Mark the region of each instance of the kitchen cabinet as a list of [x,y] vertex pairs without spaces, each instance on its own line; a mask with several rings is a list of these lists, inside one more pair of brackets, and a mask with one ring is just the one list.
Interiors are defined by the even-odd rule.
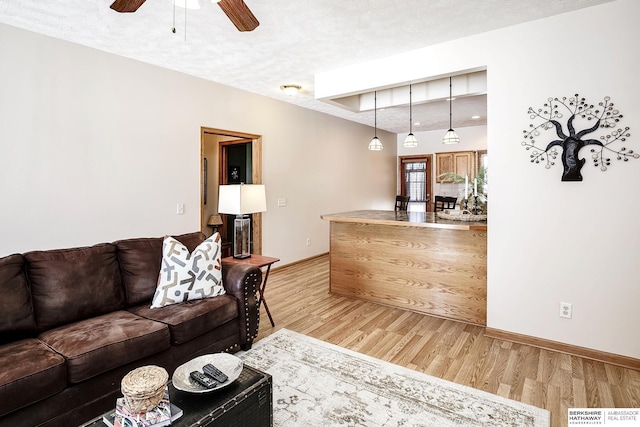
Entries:
[[475,151],[460,151],[458,152],[448,152],[436,153],[436,182],[441,184],[442,180],[441,175],[447,173],[452,172],[463,177],[468,176],[471,181],[475,175],[476,171]]

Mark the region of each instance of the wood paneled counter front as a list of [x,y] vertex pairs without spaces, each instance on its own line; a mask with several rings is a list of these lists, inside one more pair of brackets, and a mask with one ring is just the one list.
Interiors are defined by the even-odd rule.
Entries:
[[322,215],[322,219],[330,221],[330,291],[337,294],[359,298],[396,307],[484,326],[486,322],[487,222],[469,222],[445,220],[436,217],[433,212],[404,212],[364,210],[341,213]]

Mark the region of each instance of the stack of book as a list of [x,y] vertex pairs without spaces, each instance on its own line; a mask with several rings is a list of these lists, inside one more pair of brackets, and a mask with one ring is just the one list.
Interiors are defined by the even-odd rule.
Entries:
[[183,415],[183,411],[175,405],[170,403],[169,398],[168,388],[165,388],[162,399],[158,405],[153,409],[149,411],[141,413],[134,413],[128,409],[124,397],[116,399],[116,405],[115,409],[109,412],[102,417],[105,424],[111,427],[158,427],[167,426]]

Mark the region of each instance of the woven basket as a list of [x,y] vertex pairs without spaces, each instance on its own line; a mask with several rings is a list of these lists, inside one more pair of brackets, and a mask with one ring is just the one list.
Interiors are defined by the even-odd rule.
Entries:
[[487,221],[487,214],[473,214],[469,211],[465,210],[461,212],[459,211],[453,211],[456,213],[453,213],[448,210],[443,211],[437,212],[437,217],[439,218],[451,220],[456,221],[466,221],[470,222],[475,221]]
[[130,372],[122,379],[121,388],[126,403],[128,407],[132,412],[139,413],[148,411],[156,407],[163,397],[163,393],[168,380],[168,373],[164,368],[153,365],[148,365],[137,368]]

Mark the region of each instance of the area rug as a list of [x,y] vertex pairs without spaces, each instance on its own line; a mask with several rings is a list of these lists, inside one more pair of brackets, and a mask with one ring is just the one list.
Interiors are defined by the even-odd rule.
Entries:
[[255,343],[251,350],[237,354],[246,364],[271,374],[273,379],[273,413],[274,425],[279,427],[298,426],[310,427],[343,426],[414,426],[418,427],[483,426],[549,427],[549,411],[437,378],[352,351],[285,329],[281,330]]

